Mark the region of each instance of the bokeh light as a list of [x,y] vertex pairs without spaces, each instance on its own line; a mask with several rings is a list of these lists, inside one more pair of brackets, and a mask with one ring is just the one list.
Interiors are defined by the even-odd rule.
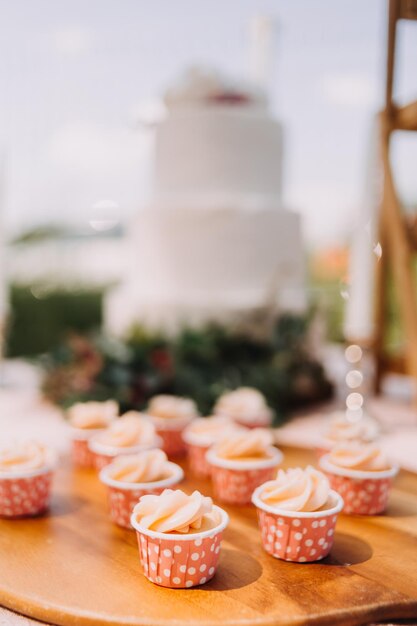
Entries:
[[362,407],[363,403],[363,395],[357,392],[352,392],[347,396],[346,401],[346,405],[348,409],[352,410],[356,410]]
[[346,383],[349,388],[354,389],[361,386],[363,382],[363,374],[358,370],[350,370],[346,375]]
[[350,363],[355,363],[359,362],[362,358],[363,354],[362,350],[359,345],[353,344],[349,346],[348,346],[345,351],[345,356],[346,360]]

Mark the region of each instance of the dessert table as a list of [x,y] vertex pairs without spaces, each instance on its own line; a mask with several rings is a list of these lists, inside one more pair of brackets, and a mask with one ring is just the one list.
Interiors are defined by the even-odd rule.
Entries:
[[[30,395],[0,392],[0,432],[24,433],[45,439],[62,451],[62,465],[57,475],[50,514],[33,520],[0,521],[0,606],[0,624],[27,626],[40,623],[18,614],[34,617],[45,622],[66,626],[104,624],[148,625],[177,624],[291,625],[308,624],[369,624],[391,619],[398,623],[417,624],[417,584],[417,475],[403,470],[397,478],[386,515],[366,518],[341,516],[337,525],[333,550],[323,562],[308,564],[288,563],[274,559],[263,551],[256,522],[256,514],[252,507],[226,507],[231,518],[230,527],[225,531],[219,569],[214,579],[201,587],[185,590],[164,589],[146,581],[141,572],[134,533],[114,526],[108,521],[104,490],[92,472],[72,469],[66,455],[65,427],[57,410],[42,403],[35,393]],[[286,467],[314,462],[314,455],[310,450],[285,446],[284,450]],[[187,478],[183,486],[186,491],[198,488],[209,496],[211,487],[207,482]],[[11,408],[16,419],[9,418]]]

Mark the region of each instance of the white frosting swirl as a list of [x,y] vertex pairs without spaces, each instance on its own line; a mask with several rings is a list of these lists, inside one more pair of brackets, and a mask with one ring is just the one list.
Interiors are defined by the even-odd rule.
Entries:
[[348,442],[337,444],[331,451],[328,457],[328,461],[337,467],[351,470],[368,471],[382,471],[392,468],[386,456],[379,446],[372,444],[364,444],[360,442]]
[[211,498],[203,496],[200,492],[194,491],[190,496],[179,490],[165,489],[160,495],[143,495],[134,509],[133,514],[137,522],[142,528],[164,533],[179,533],[183,534],[200,530],[206,526],[212,527],[216,526],[218,522],[215,515]]
[[271,423],[272,417],[272,413],[267,405],[264,397],[258,390],[248,387],[242,387],[233,391],[224,393],[218,400],[214,408],[216,414],[227,416],[240,422],[245,423],[259,422],[259,424]]
[[67,414],[70,423],[74,428],[83,429],[98,429],[107,427],[113,420],[117,418],[118,412],[118,403],[112,400],[109,400],[105,402],[96,402],[92,401],[83,403],[76,403],[68,409]]
[[115,421],[110,424],[110,426],[96,437],[97,441],[102,444],[115,447],[130,447],[142,445],[152,445],[156,437],[155,428],[151,421],[144,415],[134,411],[130,411]]
[[133,483],[145,483],[158,481],[168,477],[172,470],[170,470],[171,465],[165,453],[159,449],[155,449],[142,452],[135,455],[125,455],[117,457],[108,468],[108,474],[111,479],[122,482]]
[[330,491],[330,486],[327,477],[321,472],[309,466],[305,469],[297,468],[285,470],[279,470],[276,479],[265,483],[264,487],[260,495],[260,499],[268,505],[275,508],[290,511],[309,512],[316,511],[324,507],[329,499]]
[[36,442],[31,441],[27,442],[15,443],[0,450],[0,475],[3,473],[17,473],[30,471],[53,466],[54,462],[54,453],[41,444]]
[[332,417],[332,418],[325,436],[329,440],[333,442],[352,441],[372,442],[379,436],[379,425],[373,419],[368,416],[355,421],[348,420],[344,412],[336,412]]
[[262,459],[270,456],[269,450],[273,443],[273,434],[267,429],[256,428],[251,430],[245,429],[240,429],[230,433],[219,441],[215,447],[216,455],[220,458],[241,460],[258,458]]
[[153,397],[150,401],[148,406],[147,413],[153,417],[155,417],[169,420],[178,418],[191,419],[199,415],[195,402],[190,399],[166,394],[162,394]]
[[193,443],[201,446],[208,447],[212,445],[229,433],[237,431],[239,427],[235,422],[227,417],[214,415],[209,417],[194,419],[186,428],[183,434],[184,440],[188,443]]

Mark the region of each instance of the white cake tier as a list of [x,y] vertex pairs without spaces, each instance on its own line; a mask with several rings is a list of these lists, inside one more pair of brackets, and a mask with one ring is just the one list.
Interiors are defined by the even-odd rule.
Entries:
[[299,217],[294,213],[284,210],[191,210],[160,211],[152,209],[140,213],[137,218],[133,243],[135,249],[129,278],[125,284],[111,294],[107,302],[107,325],[110,330],[120,333],[136,320],[147,326],[174,330],[182,324],[200,324],[211,320],[225,322],[235,319],[237,314],[244,313],[274,302],[279,310],[299,310],[305,307],[304,262]]
[[219,202],[227,202],[241,207],[243,198],[246,205],[260,207],[280,206],[282,150],[282,130],[280,124],[269,115],[265,108],[252,106],[208,105],[187,108],[171,111],[167,118],[157,127],[155,142],[154,196],[156,204],[162,208],[182,207],[199,208],[219,207]]

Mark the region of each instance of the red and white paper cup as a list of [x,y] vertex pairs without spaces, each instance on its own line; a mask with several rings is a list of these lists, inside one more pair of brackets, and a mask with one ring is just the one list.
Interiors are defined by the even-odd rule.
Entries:
[[137,504],[141,496],[149,494],[153,494],[157,495],[163,492],[167,488],[172,488],[183,480],[184,473],[181,467],[173,463],[167,463],[167,468],[171,474],[166,478],[161,480],[144,483],[131,483],[119,481],[111,478],[112,464],[105,466],[100,472],[99,477],[101,482],[107,486],[107,494],[110,519],[116,524],[122,527],[131,529],[132,526],[130,521],[134,506]]
[[146,445],[139,445],[127,447],[118,447],[106,445],[94,439],[95,438],[89,440],[89,449],[93,455],[94,467],[99,471],[112,462],[115,457],[119,456],[136,454],[143,451],[162,447],[162,442],[160,437],[155,437],[154,441]]
[[132,514],[131,523],[137,534],[139,553],[144,574],[148,580],[161,586],[172,588],[188,588],[204,584],[213,578],[217,568],[221,546],[222,534],[229,521],[227,513],[215,504],[213,508],[219,515],[221,521],[216,527],[205,531],[186,534],[173,533],[171,534],[158,532],[142,528]]
[[215,498],[225,503],[240,505],[250,504],[252,495],[255,489],[267,481],[271,480],[275,477],[278,466],[281,464],[283,457],[281,451],[276,448],[271,446],[268,450],[268,458],[260,460],[239,460],[224,459],[217,456],[214,447],[207,452],[206,459],[211,468],[211,474]]
[[264,484],[255,490],[252,497],[252,502],[257,507],[258,519],[262,542],[265,551],[274,557],[287,561],[304,562],[310,562],[320,560],[326,557],[332,548],[334,533],[338,515],[343,507],[343,499],[336,491],[329,491],[329,509],[312,512],[305,512],[289,511],[269,506],[261,500],[260,495],[264,488]]
[[100,433],[104,429],[83,429],[71,427],[70,429],[71,445],[71,456],[74,465],[81,468],[89,469],[94,468],[94,456],[89,447],[89,440],[93,437]]
[[55,467],[51,465],[39,469],[17,473],[13,472],[8,473],[2,472],[0,476],[0,517],[5,518],[15,518],[36,516],[46,511],[49,506],[52,481]]
[[151,418],[156,430],[157,435],[162,439],[162,448],[169,458],[181,456],[184,456],[186,452],[186,445],[183,438],[183,431],[190,423],[194,417],[183,417],[163,418],[150,415]]
[[347,514],[368,515],[376,515],[384,512],[387,507],[390,492],[393,480],[399,470],[398,466],[394,466],[387,470],[375,471],[366,471],[343,468],[336,466],[330,462],[329,455],[324,455],[320,460],[319,464],[321,469],[328,477],[331,487],[341,495],[344,501],[344,505],[343,512]]

